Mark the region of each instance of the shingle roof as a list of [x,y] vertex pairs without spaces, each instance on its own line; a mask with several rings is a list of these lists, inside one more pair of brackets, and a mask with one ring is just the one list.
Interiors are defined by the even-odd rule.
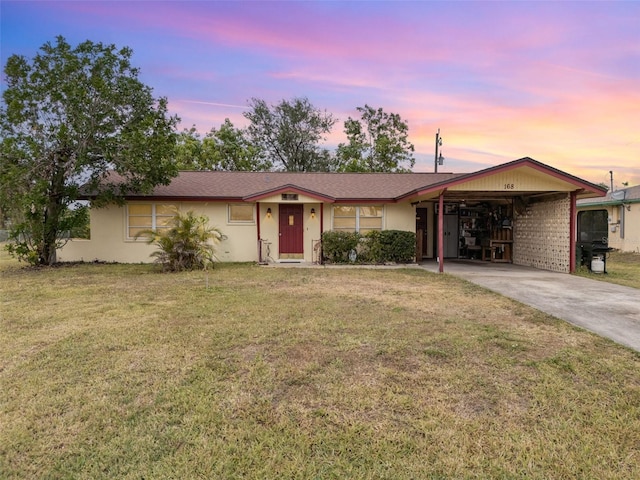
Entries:
[[[521,167],[531,167],[553,177],[560,178],[576,188],[581,189],[582,195],[601,196],[605,193],[602,187],[590,183],[527,157],[521,159],[472,173],[332,173],[310,172],[257,172],[183,171],[166,186],[157,186],[150,194],[130,194],[125,197],[129,199],[159,199],[213,201],[258,201],[263,198],[287,192],[302,193],[322,201],[398,201],[436,191],[461,183]],[[120,177],[112,171],[106,183],[118,184]]]
[[449,173],[304,173],[282,172],[250,172],[182,171],[169,185],[156,187],[153,192],[147,195],[127,195],[129,199],[137,198],[156,197],[207,200],[250,199],[277,193],[286,190],[295,190],[314,196],[324,197],[335,200],[395,199],[408,192],[434,184],[448,181],[463,174]]

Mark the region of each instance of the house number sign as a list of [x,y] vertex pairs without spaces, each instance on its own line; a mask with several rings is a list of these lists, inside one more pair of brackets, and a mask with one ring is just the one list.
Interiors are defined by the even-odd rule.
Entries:
[[503,189],[508,190],[514,190],[515,188],[515,187],[514,183],[505,183],[503,187]]

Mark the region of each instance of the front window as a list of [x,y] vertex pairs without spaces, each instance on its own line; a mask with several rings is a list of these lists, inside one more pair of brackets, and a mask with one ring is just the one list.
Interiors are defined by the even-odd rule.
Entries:
[[333,207],[333,230],[366,233],[372,230],[382,230],[383,218],[383,206],[362,206],[338,205]]
[[255,222],[254,215],[254,204],[230,204],[228,207],[228,219],[229,223],[251,223]]
[[160,231],[169,229],[171,226],[171,221],[175,215],[176,211],[176,205],[168,204],[144,203],[146,204],[129,204],[127,207],[127,234],[128,238],[134,238],[142,232],[148,230]]

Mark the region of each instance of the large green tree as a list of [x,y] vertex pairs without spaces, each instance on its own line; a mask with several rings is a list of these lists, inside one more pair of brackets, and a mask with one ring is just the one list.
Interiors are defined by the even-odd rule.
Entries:
[[202,138],[195,125],[190,128],[184,130],[178,134],[176,148],[176,165],[179,170],[204,170],[209,169],[204,166]]
[[367,105],[356,108],[361,115],[361,120],[349,118],[343,126],[349,142],[338,145],[337,154],[340,171],[351,172],[409,172],[415,163],[413,156],[414,146],[408,140],[408,124],[397,114],[384,112],[382,108],[375,109]]
[[331,130],[336,121],[330,113],[320,110],[313,106],[307,98],[295,98],[291,101],[283,100],[279,104],[270,106],[264,100],[253,98],[249,103],[250,110],[243,114],[251,122],[247,129],[251,141],[273,159],[275,167],[287,171],[323,171],[332,169],[332,162],[328,161],[330,156],[327,150],[320,147],[320,143]]
[[[160,184],[167,184],[177,171],[173,157],[176,139],[177,117],[168,114],[166,98],[153,98],[151,88],[140,82],[138,69],[131,66],[132,49],[87,41],[73,47],[62,37],[57,37],[55,43],[46,42],[32,60],[18,55],[10,56],[4,68],[6,86],[0,111],[0,177],[2,191],[0,208],[10,216],[12,223],[10,250],[20,257],[39,264],[53,264],[56,260],[56,251],[64,242],[64,234],[81,220],[74,206],[79,195],[80,186],[85,184],[99,205],[115,200],[128,191],[146,192]],[[115,170],[118,182],[110,181],[114,176],[110,172]]]
[[178,143],[177,152],[178,165],[180,169],[195,170],[244,171],[263,171],[272,169],[272,163],[267,159],[262,150],[248,139],[245,130],[236,128],[228,118],[218,129],[213,128],[202,138],[195,127],[181,132]]

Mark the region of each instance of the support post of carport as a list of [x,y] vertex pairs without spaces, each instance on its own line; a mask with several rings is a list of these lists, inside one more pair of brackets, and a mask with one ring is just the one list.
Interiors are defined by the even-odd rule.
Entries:
[[263,259],[262,258],[261,232],[260,223],[260,203],[256,201],[256,226],[257,240],[258,258],[258,262],[261,263]]
[[438,253],[439,269],[439,273],[444,273],[444,207],[444,193],[446,192],[446,188],[440,192],[439,198],[438,219]]

